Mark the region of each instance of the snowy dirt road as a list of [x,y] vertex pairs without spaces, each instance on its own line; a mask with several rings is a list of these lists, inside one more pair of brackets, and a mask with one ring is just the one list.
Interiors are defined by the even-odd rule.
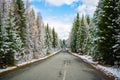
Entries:
[[65,52],[62,52],[58,54],[49,59],[46,60],[42,62],[38,62],[33,64],[30,66],[8,74],[4,76],[0,77],[0,80],[110,80],[109,78],[93,69],[91,66],[85,63],[81,60],[80,59]]

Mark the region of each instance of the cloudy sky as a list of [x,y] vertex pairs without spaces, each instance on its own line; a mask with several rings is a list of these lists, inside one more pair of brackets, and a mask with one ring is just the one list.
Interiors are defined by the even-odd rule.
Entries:
[[77,12],[79,12],[80,15],[85,14],[87,14],[91,16],[92,17],[97,5],[99,0],[30,0],[30,2],[33,8],[35,9],[36,13],[39,12],[40,12],[43,18],[44,23],[47,24],[47,22],[50,26],[55,28],[58,34],[59,38],[63,39],[67,39],[69,35],[70,29],[71,31],[72,24],[74,20],[74,18]]

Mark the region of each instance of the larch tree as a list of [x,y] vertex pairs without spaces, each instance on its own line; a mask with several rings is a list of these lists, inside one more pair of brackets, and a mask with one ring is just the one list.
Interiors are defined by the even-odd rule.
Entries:
[[45,38],[45,28],[43,23],[41,14],[39,12],[37,16],[36,24],[38,27],[38,46],[39,52],[37,53],[41,53],[38,55],[43,55],[44,54],[43,50],[45,49],[45,43],[44,45],[45,40],[44,42]]

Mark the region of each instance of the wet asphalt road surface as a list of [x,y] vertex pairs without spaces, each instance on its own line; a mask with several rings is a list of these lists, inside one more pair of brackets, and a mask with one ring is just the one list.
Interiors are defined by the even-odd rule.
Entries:
[[60,52],[60,53],[52,57],[51,58],[44,61],[35,63],[23,69],[18,70],[14,72],[8,74],[4,76],[0,77],[0,80],[110,80],[109,78],[92,68],[91,66],[83,62],[83,61],[76,57],[72,55],[67,53],[68,52]]

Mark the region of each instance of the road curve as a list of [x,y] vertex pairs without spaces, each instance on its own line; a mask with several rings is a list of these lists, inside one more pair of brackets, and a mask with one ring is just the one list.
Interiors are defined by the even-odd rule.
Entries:
[[60,52],[60,53],[49,59],[42,62],[38,62],[31,65],[30,66],[8,74],[4,76],[0,77],[0,80],[110,80],[109,78],[93,69],[91,66],[85,63],[81,60],[80,59],[65,52]]

